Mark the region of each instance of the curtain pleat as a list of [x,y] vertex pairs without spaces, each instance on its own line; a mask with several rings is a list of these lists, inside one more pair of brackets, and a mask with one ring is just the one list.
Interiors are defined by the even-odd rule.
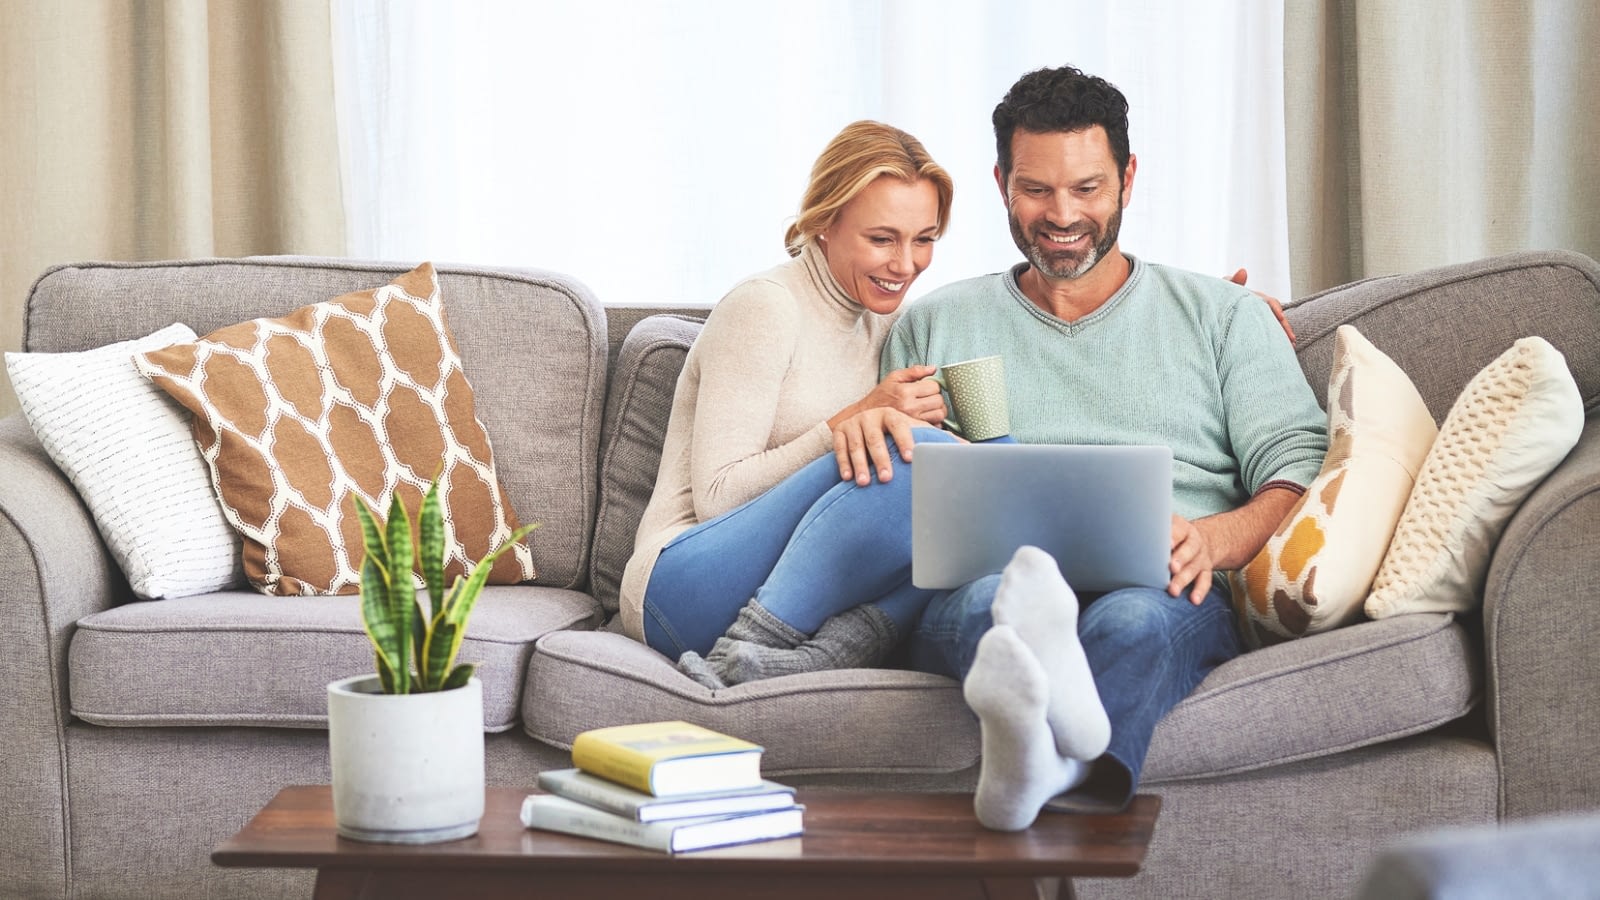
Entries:
[[1284,47],[1289,220],[1294,296],[1300,296],[1360,278],[1420,269],[1530,248],[1560,248],[1600,256],[1600,107],[1600,6],[1584,0],[1443,3],[1382,0],[1288,0]]
[[[48,266],[65,262],[290,253],[341,255],[345,245],[334,101],[329,0],[68,0],[60,3],[6,3],[0,43],[0,267],[0,346],[9,350],[20,347],[22,307],[31,282]],[[9,388],[0,377],[0,415],[15,409]]]

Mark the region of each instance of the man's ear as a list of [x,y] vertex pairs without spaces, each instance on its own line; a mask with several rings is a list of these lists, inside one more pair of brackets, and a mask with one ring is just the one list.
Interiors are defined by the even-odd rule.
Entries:
[[1121,204],[1124,208],[1129,205],[1131,201],[1134,180],[1137,167],[1137,160],[1136,155],[1130,153],[1128,163],[1124,171],[1121,194]]
[[1005,179],[998,164],[996,164],[993,171],[995,180],[1000,192],[1004,204],[1009,211],[1009,196],[1006,188]]

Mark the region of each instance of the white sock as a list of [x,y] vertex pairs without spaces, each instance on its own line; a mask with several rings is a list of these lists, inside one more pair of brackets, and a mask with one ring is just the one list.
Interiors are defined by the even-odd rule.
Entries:
[[1006,566],[991,609],[995,624],[1011,626],[1044,670],[1048,682],[1047,719],[1059,753],[1080,760],[1092,760],[1102,754],[1110,742],[1110,725],[1078,637],[1078,604],[1076,595],[1061,575],[1054,558],[1038,547],[1022,546]]
[[1044,671],[1012,627],[997,624],[980,640],[973,665],[962,687],[967,702],[980,719],[982,740],[981,764],[974,809],[980,822],[993,830],[1014,831],[1030,826],[1047,800],[1082,783],[1089,771],[1089,763],[1060,755],[1045,717],[1049,687]]

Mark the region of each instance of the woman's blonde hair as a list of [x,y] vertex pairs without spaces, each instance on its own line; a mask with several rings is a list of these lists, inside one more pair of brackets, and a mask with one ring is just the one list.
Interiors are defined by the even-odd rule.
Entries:
[[830,141],[814,164],[798,217],[785,234],[786,249],[791,256],[798,256],[805,243],[831,226],[844,206],[869,184],[881,175],[892,175],[908,182],[927,180],[934,185],[939,198],[935,237],[942,236],[947,226],[953,194],[953,183],[948,173],[932,159],[919,141],[905,131],[876,121],[862,120],[848,125]]

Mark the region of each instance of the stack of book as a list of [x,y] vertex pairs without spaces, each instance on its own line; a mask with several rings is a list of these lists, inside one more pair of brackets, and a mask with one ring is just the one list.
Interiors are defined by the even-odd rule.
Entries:
[[795,803],[793,789],[760,777],[761,747],[681,720],[599,728],[579,734],[572,748],[574,768],[541,772],[537,782],[542,792],[528,795],[520,815],[526,827],[569,833],[673,853],[788,837],[801,834],[803,808]]

